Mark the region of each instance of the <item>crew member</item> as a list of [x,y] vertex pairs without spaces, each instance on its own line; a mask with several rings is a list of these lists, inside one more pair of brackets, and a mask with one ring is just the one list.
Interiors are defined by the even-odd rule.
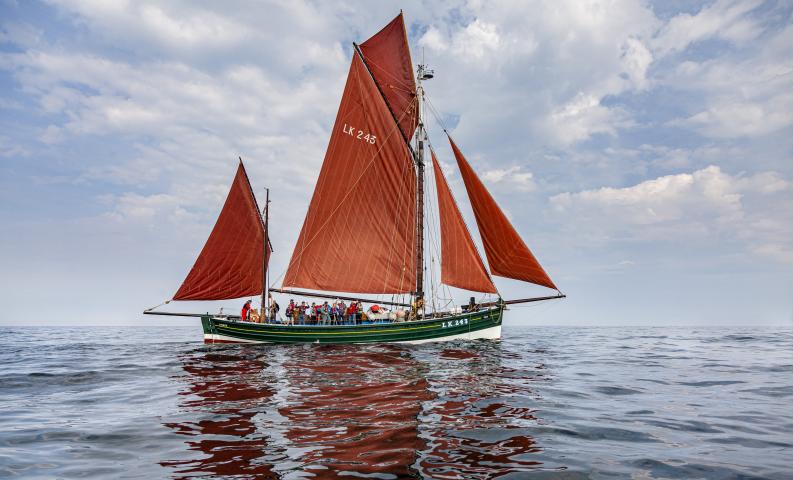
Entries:
[[242,308],[241,313],[241,320],[244,321],[248,321],[249,313],[251,309],[251,300],[248,300],[244,305]]

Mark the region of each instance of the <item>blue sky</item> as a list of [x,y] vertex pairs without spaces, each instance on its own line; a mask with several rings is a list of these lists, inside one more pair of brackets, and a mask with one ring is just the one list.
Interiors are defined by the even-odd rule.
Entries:
[[[455,139],[568,300],[511,310],[507,323],[572,325],[793,325],[793,5],[782,1],[651,2],[633,1],[483,2],[479,1],[401,2],[145,2],[75,1],[23,2],[0,0],[0,203],[3,324],[126,324],[153,321],[138,312],[171,297],[186,274],[213,225],[241,154],[257,192],[272,188],[273,273],[283,272],[296,240],[325,150],[351,56],[351,42],[367,39],[403,8],[415,61],[423,54],[437,77],[426,85],[429,98],[451,128]],[[430,135],[459,200],[464,198],[462,184],[439,126],[430,121]],[[542,288],[496,279],[504,297],[544,294]],[[184,309],[218,308],[190,303]]]

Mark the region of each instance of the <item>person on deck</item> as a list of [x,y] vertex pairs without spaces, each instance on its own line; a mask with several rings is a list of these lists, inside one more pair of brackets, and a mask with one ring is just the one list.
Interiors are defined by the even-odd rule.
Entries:
[[356,323],[357,307],[355,302],[352,302],[347,310],[347,315],[349,320],[352,325],[355,325]]
[[329,325],[331,323],[330,320],[330,307],[327,301],[325,302],[324,302],[321,308],[322,319],[322,323],[325,325]]
[[307,305],[305,301],[303,301],[300,306],[299,309],[299,322],[300,326],[305,324],[306,316]]
[[296,307],[293,299],[290,299],[290,301],[288,305],[285,313],[286,315],[286,324],[293,324],[294,322],[295,309]]
[[251,305],[252,301],[248,300],[244,305],[242,308],[241,313],[241,320],[244,321],[248,321],[249,317],[249,313],[251,309]]

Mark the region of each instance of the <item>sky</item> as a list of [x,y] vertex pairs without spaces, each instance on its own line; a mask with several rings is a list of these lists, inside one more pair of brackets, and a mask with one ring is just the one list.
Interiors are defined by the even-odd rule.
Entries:
[[[431,1],[262,2],[55,0],[45,2],[0,0],[0,311],[0,324],[182,324],[196,321],[143,316],[140,311],[171,298],[192,265],[216,219],[241,155],[258,197],[270,187],[274,277],[285,270],[304,217],[334,121],[355,41],[365,41],[403,9],[414,61],[425,60],[436,76],[424,86],[434,109],[529,246],[568,299],[511,309],[504,322],[531,325],[793,325],[793,4],[786,1]],[[474,226],[454,160],[437,121],[428,120],[429,135],[467,220]],[[495,282],[505,299],[548,294],[540,287],[498,278]],[[214,311],[220,306],[192,303],[168,307],[182,311]],[[242,301],[220,302],[234,311]]]

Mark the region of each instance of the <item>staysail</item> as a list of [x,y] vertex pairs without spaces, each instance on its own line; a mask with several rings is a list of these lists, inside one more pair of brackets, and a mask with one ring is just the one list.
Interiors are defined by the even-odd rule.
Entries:
[[364,42],[360,46],[365,62],[391,110],[398,121],[400,127],[406,139],[411,139],[418,123],[418,113],[416,91],[416,85],[402,12],[380,31]]
[[317,290],[380,294],[410,292],[415,286],[417,270],[414,249],[416,214],[416,176],[411,154],[390,111],[360,56],[354,54],[334,127],[313,196],[283,282],[284,287],[289,286]]
[[[264,228],[255,198],[242,162],[240,163],[224,205],[213,229],[197,260],[179,289],[174,296],[173,300],[217,300],[230,299],[261,294],[263,289],[263,273],[266,263],[263,258],[264,252]],[[267,260],[269,260],[270,248],[267,244]]]
[[444,284],[467,290],[489,293],[496,293],[496,289],[488,273],[466,226],[433,150],[430,150],[432,158],[437,195],[440,221],[441,253],[441,280]]
[[448,137],[464,181],[484,247],[491,274],[524,281],[551,288],[558,289],[523,241],[464,157],[452,139]]

